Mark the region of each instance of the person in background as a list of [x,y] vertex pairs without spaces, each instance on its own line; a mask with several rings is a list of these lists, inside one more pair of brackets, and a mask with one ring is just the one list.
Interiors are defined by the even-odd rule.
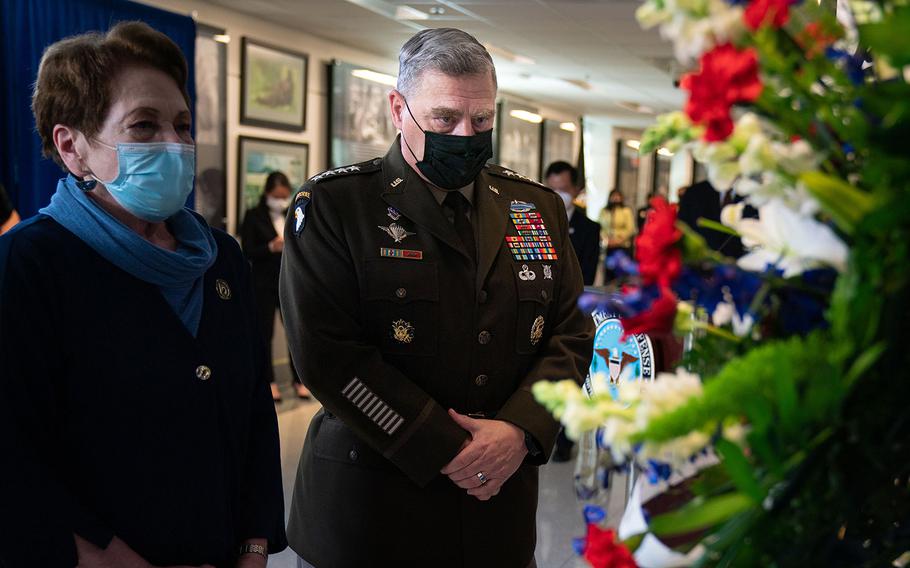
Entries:
[[[271,361],[271,348],[275,324],[275,315],[279,307],[279,278],[284,240],[285,218],[289,206],[291,190],[289,178],[282,172],[274,171],[268,175],[265,182],[263,194],[258,205],[246,213],[241,229],[241,239],[243,250],[252,267],[253,286],[257,308],[258,319],[262,335],[266,339],[267,357]],[[300,381],[293,363],[289,358],[289,365],[297,396],[302,399],[309,399],[311,395],[308,389]],[[277,402],[281,400],[281,393],[275,380],[273,366],[269,365],[272,399]]]
[[[585,285],[593,285],[596,274],[601,251],[600,236],[600,227],[598,223],[589,219],[583,210],[576,206],[575,201],[579,194],[578,179],[578,170],[566,161],[556,161],[548,166],[545,177],[546,185],[558,194],[566,207],[569,224],[569,235],[580,264]],[[557,438],[552,458],[554,462],[570,461],[574,444],[561,429]]]
[[[624,204],[623,194],[619,190],[615,189],[610,192],[607,205],[600,214],[600,223],[602,230],[602,239],[606,249],[607,258],[616,251],[623,251],[631,255],[632,240],[636,232],[634,215],[632,210]],[[609,282],[613,277],[613,271],[606,269],[606,281]]]
[[0,236],[12,229],[20,220],[18,213],[12,205],[5,190],[4,186],[0,183]]
[[[720,222],[723,207],[742,201],[742,197],[736,195],[732,189],[717,191],[709,181],[701,181],[690,186],[681,194],[679,202],[678,219],[686,224],[705,239],[709,248],[731,258],[740,258],[745,252],[740,238],[709,228],[700,226],[697,222],[699,218]],[[747,217],[757,217],[757,212],[752,206],[747,206],[742,214]]]
[[580,191],[578,184],[578,170],[565,161],[556,161],[548,166],[545,177],[546,185],[555,191],[561,198],[566,208],[569,221],[569,233],[572,244],[582,270],[584,285],[593,285],[596,273],[601,250],[600,241],[600,227],[598,223],[589,219],[585,214],[584,210],[576,207],[575,201]]
[[44,154],[65,169],[50,205],[0,238],[0,456],[0,566],[7,568],[148,568],[156,566],[266,567],[268,553],[286,548],[277,416],[269,392],[248,267],[234,238],[209,226],[184,204],[193,187],[195,164],[186,60],[176,43],[142,22],[121,22],[105,34],[89,33],[60,40],[44,51],[34,88],[32,107]]

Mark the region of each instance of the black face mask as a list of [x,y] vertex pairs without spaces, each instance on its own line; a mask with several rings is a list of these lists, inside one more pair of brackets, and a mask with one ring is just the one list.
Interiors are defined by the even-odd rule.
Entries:
[[[472,183],[488,160],[492,157],[492,129],[468,136],[447,135],[424,130],[413,116],[406,102],[406,107],[417,125],[425,135],[424,158],[416,162],[417,169],[432,183],[442,189],[449,190],[457,190]],[[405,139],[406,145],[416,160],[416,156]]]

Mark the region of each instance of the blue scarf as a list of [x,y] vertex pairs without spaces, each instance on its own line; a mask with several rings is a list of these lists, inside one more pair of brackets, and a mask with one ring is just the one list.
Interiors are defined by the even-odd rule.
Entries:
[[214,264],[217,254],[217,245],[210,229],[201,216],[187,209],[182,210],[167,220],[168,227],[178,243],[177,250],[173,252],[154,245],[123,224],[98,205],[76,186],[74,176],[69,176],[60,180],[49,205],[38,212],[52,218],[75,235],[108,261],[136,278],[157,286],[165,299],[191,334],[196,337],[201,318],[203,305],[203,275]]

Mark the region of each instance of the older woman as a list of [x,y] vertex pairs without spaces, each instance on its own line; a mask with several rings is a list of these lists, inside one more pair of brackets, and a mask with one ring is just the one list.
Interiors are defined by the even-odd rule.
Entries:
[[249,269],[235,241],[183,207],[193,185],[195,155],[186,87],[187,67],[179,48],[164,35],[140,23],[120,23],[104,35],[88,34],[62,40],[45,51],[34,88],[33,109],[44,152],[67,171],[47,209],[0,238],[0,449],[0,566],[13,567],[266,566],[267,553],[286,547],[276,418],[251,295]]

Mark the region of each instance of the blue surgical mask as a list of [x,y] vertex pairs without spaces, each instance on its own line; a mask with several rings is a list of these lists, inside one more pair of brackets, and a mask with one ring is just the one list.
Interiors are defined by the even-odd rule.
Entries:
[[97,141],[102,145],[117,152],[118,164],[118,175],[111,181],[99,180],[119,204],[130,213],[139,218],[151,222],[162,222],[181,210],[193,189],[195,174],[195,145],[175,143],[119,143],[116,147]]

